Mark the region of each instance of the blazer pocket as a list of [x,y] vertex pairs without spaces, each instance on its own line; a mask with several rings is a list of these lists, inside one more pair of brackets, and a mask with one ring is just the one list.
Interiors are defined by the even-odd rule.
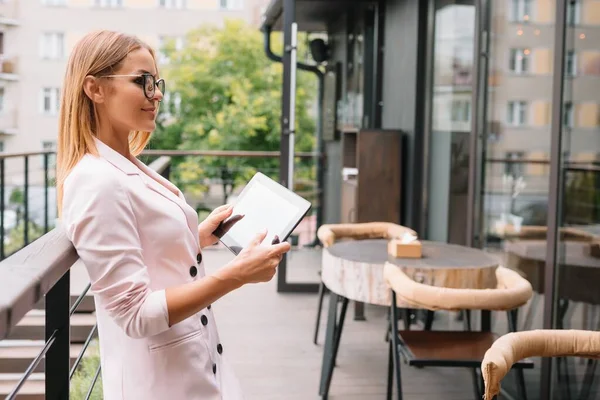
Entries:
[[198,330],[193,331],[186,334],[170,340],[164,343],[158,344],[152,344],[148,346],[150,354],[155,352],[167,350],[190,341],[199,336],[202,335],[202,331],[199,328]]

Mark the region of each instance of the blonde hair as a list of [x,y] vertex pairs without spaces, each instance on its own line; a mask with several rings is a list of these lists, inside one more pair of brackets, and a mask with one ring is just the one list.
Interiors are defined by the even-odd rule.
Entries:
[[[71,171],[86,153],[98,155],[94,139],[97,128],[97,113],[93,102],[85,93],[83,87],[86,76],[99,76],[108,75],[118,68],[128,54],[140,48],[145,48],[155,57],[153,49],[135,36],[112,31],[102,30],[89,33],[76,44],[71,53],[67,66],[62,90],[59,119],[56,178],[58,211],[61,216],[64,182]],[[142,152],[150,138],[150,132],[132,131],[129,135],[129,145],[131,154],[136,156]]]

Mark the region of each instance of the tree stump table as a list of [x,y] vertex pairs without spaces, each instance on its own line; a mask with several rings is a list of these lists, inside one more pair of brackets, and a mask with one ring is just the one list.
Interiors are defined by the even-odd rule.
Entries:
[[383,277],[383,267],[386,261],[397,265],[410,277],[418,282],[437,287],[481,289],[496,287],[495,271],[499,264],[499,260],[483,251],[478,249],[438,242],[422,241],[422,258],[395,258],[387,254],[387,239],[369,239],[356,241],[337,242],[322,252],[322,279],[328,289],[345,298],[370,304],[389,306],[391,302],[391,292]]
[[[500,263],[498,259],[479,249],[437,242],[422,241],[422,258],[396,258],[387,254],[388,239],[364,239],[357,240],[336,242],[322,251],[321,279],[330,292],[329,308],[319,393],[323,398],[327,397],[340,340],[347,306],[349,300],[388,307],[391,305],[391,290],[384,280],[383,270],[386,262],[390,262],[396,265],[417,282],[438,287],[476,289],[495,288],[497,283],[495,272]],[[338,319],[338,303],[341,298],[342,304]],[[398,302],[398,307],[403,308],[402,304]]]

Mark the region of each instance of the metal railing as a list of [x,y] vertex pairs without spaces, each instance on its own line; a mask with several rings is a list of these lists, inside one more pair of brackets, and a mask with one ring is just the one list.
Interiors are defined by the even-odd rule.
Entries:
[[[484,216],[488,228],[493,227],[493,221],[498,218],[500,212],[512,214],[524,218],[523,222],[527,224],[544,225],[547,218],[547,203],[549,196],[549,160],[492,158],[486,160],[486,168],[493,168],[486,175],[486,185],[483,192],[485,201]],[[589,225],[600,224],[600,162],[572,161],[567,161],[563,164],[562,173],[562,180],[563,184],[562,197],[563,206],[561,220],[564,225]]]
[[19,250],[52,229],[55,212],[50,212],[55,208],[54,181],[54,163],[55,153],[51,151],[44,151],[40,152],[33,152],[0,154],[0,260],[1,260]]
[[[42,155],[44,162],[44,229],[46,233],[30,243],[28,232],[23,234],[25,246],[0,262],[0,280],[2,287],[0,294],[0,340],[7,338],[21,319],[45,298],[45,341],[43,347],[30,364],[7,399],[12,400],[17,396],[27,380],[44,359],[46,364],[45,373],[45,397],[51,399],[65,399],[69,397],[70,383],[82,361],[86,352],[97,333],[97,324],[91,329],[74,364],[70,366],[70,319],[77,310],[90,288],[89,283],[72,305],[70,295],[71,282],[70,269],[80,259],[61,227],[50,230],[48,220],[50,177],[50,156],[54,153],[48,152],[9,154],[0,156],[0,210],[4,211],[5,186],[4,181],[4,160],[23,158],[25,199],[28,199],[28,188],[31,157]],[[200,158],[213,157],[239,159],[243,157],[275,159],[279,157],[279,152],[256,152],[146,151],[142,156],[151,168],[167,178],[177,169],[177,157],[185,157],[188,161]],[[321,204],[322,189],[314,181],[306,192]],[[100,374],[99,364],[91,380],[86,399],[90,398]],[[295,155],[299,165],[308,161],[316,158],[314,153],[301,153]],[[29,202],[25,201],[24,215],[29,216]],[[261,170],[261,172],[273,175],[277,170]],[[218,177],[213,179],[212,184],[222,184]],[[310,235],[316,235],[316,225]],[[254,167],[248,166],[247,172],[251,172]],[[320,207],[315,207],[316,211],[320,213]],[[323,161],[317,157],[317,163]],[[184,182],[184,184],[201,182]]]

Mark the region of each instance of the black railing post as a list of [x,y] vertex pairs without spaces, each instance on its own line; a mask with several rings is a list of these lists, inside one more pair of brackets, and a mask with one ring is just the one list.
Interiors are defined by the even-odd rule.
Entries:
[[28,229],[29,221],[29,206],[28,202],[29,196],[29,158],[26,154],[24,157],[24,218],[23,216],[24,224],[24,241],[23,246],[27,246],[29,243],[29,233]]
[[5,228],[4,224],[5,206],[5,160],[3,157],[0,161],[0,260],[5,259],[5,249],[4,245],[5,239]]
[[70,271],[67,271],[49,291],[46,296],[45,329],[45,334],[46,340],[49,340],[55,331],[57,331],[54,342],[47,352],[45,360],[45,393],[46,399],[53,400],[69,399],[70,354]]
[[49,198],[48,194],[49,186],[49,154],[45,152],[44,157],[44,233],[47,233],[49,229],[48,213],[49,209]]

